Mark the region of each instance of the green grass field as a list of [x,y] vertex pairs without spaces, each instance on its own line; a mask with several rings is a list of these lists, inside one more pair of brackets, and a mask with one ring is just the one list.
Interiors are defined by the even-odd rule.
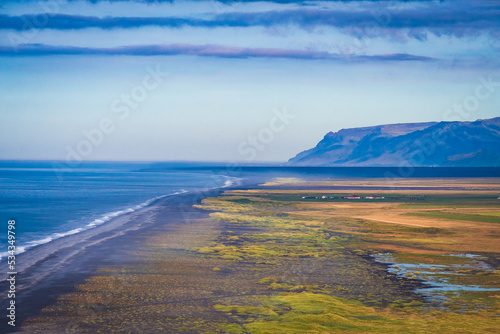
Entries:
[[434,218],[443,219],[460,220],[476,222],[495,223],[500,223],[500,216],[492,214],[493,215],[479,214],[465,214],[457,213],[435,212],[421,212],[417,213],[410,213],[408,215]]

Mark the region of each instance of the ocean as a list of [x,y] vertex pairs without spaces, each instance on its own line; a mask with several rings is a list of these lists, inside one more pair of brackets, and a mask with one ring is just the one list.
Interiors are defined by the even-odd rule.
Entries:
[[141,170],[148,167],[149,163],[87,163],[75,168],[69,168],[62,170],[54,169],[50,162],[0,162],[0,250],[1,260],[5,260],[7,255],[7,242],[8,220],[15,220],[16,252],[20,254],[38,245],[48,243],[59,238],[84,231],[105,223],[115,217],[135,211],[152,203],[156,199],[189,191],[211,188],[227,187],[233,184],[236,179],[209,171],[168,170],[155,172]]
[[105,223],[115,217],[135,211],[152,203],[160,198],[190,191],[236,186],[244,179],[252,179],[254,184],[279,176],[292,176],[304,178],[341,178],[384,177],[389,179],[393,177],[500,177],[500,168],[415,168],[411,169],[374,167],[299,167],[253,166],[209,165],[201,163],[158,163],[90,162],[82,163],[76,168],[55,169],[52,162],[29,161],[25,162],[7,161],[0,161],[0,261],[6,259],[8,242],[8,220],[15,220],[17,254],[68,235],[76,234]]

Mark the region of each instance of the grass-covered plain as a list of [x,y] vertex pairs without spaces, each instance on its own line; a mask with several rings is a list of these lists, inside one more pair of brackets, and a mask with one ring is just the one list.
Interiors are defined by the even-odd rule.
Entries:
[[[280,266],[296,258],[313,258],[316,264],[306,285],[297,285],[294,274],[263,278],[261,284],[269,284],[268,289],[281,293],[255,299],[249,298],[239,303],[226,302],[215,307],[241,319],[243,329],[231,327],[233,332],[279,333],[392,332],[396,333],[451,332],[477,333],[495,331],[499,296],[498,291],[442,293],[443,302],[433,304],[411,299],[412,293],[400,299],[387,300],[385,289],[397,290],[391,281],[363,272],[372,284],[365,295],[359,288],[367,283],[355,276],[367,268],[352,268],[342,273],[346,281],[351,280],[354,286],[325,284],[325,276],[332,274],[321,260],[325,259],[338,267],[339,262],[348,267],[361,261],[367,253],[392,251],[396,261],[412,264],[430,264],[450,271],[450,277],[458,270],[460,276],[456,276],[452,283],[498,288],[499,272],[468,267],[472,258],[446,255],[456,252],[456,241],[461,246],[459,251],[467,253],[482,246],[482,253],[493,266],[498,267],[498,252],[492,248],[498,235],[498,227],[489,225],[467,226],[454,226],[448,221],[438,223],[407,221],[406,216],[411,211],[400,206],[409,198],[415,199],[415,195],[402,192],[393,192],[388,196],[400,198],[389,202],[353,202],[341,198],[343,194],[337,192],[334,200],[314,199],[301,199],[312,196],[318,197],[326,192],[307,190],[284,194],[281,190],[234,192],[218,198],[205,200],[203,208],[216,211],[212,217],[225,223],[232,233],[241,229],[246,232],[238,235],[238,245],[233,245],[222,236],[215,245],[199,250],[208,257],[226,257],[240,261],[259,261]],[[497,199],[488,194],[453,193],[436,195],[430,192],[421,196],[426,205],[434,205],[434,209],[449,209],[456,202],[468,209],[498,211]],[[414,272],[398,280],[408,284],[406,292],[412,291],[411,282],[422,276],[420,272]],[[460,240],[469,239],[471,233],[477,236],[469,250],[468,244],[461,244]],[[396,215],[398,220],[388,222],[377,217]],[[262,252],[248,252],[248,248],[267,250]],[[365,264],[374,268],[374,262]],[[416,211],[422,208],[415,204]],[[453,272],[450,268],[460,268]]]
[[497,212],[487,213],[467,214],[461,213],[439,212],[419,212],[415,213],[411,215],[418,216],[436,218],[442,219],[461,220],[476,222],[496,223],[500,223],[500,217]]

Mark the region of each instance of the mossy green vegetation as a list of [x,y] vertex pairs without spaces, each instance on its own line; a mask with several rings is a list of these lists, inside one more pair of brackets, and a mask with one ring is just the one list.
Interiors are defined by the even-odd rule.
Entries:
[[442,219],[461,220],[476,222],[495,223],[500,223],[500,216],[498,216],[498,213],[489,214],[485,213],[479,214],[468,214],[458,213],[440,212],[436,212],[432,211],[430,212],[421,212],[411,213],[411,215],[418,216],[436,218]]
[[[246,207],[241,206],[243,196],[239,191],[237,203],[231,199],[231,193],[218,198],[205,199],[201,208],[217,211],[211,216],[239,235],[238,244],[231,243],[229,234],[222,233],[212,245],[196,251],[210,257],[221,258],[228,257],[238,262],[273,265],[286,269],[295,260],[310,259],[315,262],[305,285],[299,278],[303,273],[289,273],[285,275],[262,276],[257,282],[272,294],[266,296],[234,299],[226,299],[215,308],[237,319],[240,325],[232,328],[224,327],[228,332],[241,333],[342,333],[346,332],[415,333],[425,332],[434,333],[451,332],[482,333],[496,330],[495,317],[498,301],[494,293],[463,292],[459,293],[443,293],[444,302],[434,305],[419,299],[417,294],[411,292],[411,281],[418,285],[419,279],[425,277],[417,270],[397,278],[407,292],[389,300],[382,300],[380,291],[397,290],[396,286],[374,276],[362,281],[358,275],[367,268],[348,267],[360,262],[370,251],[364,247],[371,242],[407,245],[430,245],[453,244],[454,231],[446,228],[388,224],[352,219],[341,221],[334,219],[320,219],[313,209],[310,216],[296,215],[298,196],[289,196],[251,193],[248,198],[251,203]],[[437,264],[439,268],[449,266],[466,266],[475,259],[457,256],[444,256],[440,254],[419,254],[398,252],[394,261],[409,263]],[[328,261],[341,263],[349,269],[343,271],[357,286],[347,284],[335,285],[325,279],[324,264]],[[494,284],[498,276],[489,272],[480,273],[476,270],[461,269],[455,283]],[[366,291],[360,292],[369,279],[377,282]],[[266,201],[272,202],[272,211]],[[271,272],[266,268],[265,273]]]
[[230,305],[216,305],[217,310],[241,317],[243,323],[232,330],[226,327],[228,333],[298,333],[344,333],[348,332],[359,333],[474,333],[496,332],[497,328],[497,321],[492,314],[479,311],[472,314],[459,314],[448,311],[421,311],[413,305],[404,310],[382,309],[368,307],[357,301],[348,300],[325,294],[320,294],[309,292],[285,293],[266,298],[261,307]]
[[[299,202],[312,203],[350,203],[354,201],[357,203],[400,203],[400,208],[449,208],[450,206],[463,208],[480,206],[482,207],[489,206],[498,208],[499,204],[498,195],[468,192],[445,194],[440,193],[436,194],[431,191],[425,194],[405,193],[401,191],[397,192],[385,192],[352,190],[352,192],[318,191],[271,191],[266,195],[268,200],[279,202],[295,203]],[[361,197],[355,200],[344,198],[344,197],[353,194],[357,194]],[[366,196],[371,196],[384,197],[384,199],[366,199]],[[328,195],[334,197],[334,199],[322,198],[323,195]],[[258,197],[254,194],[248,194],[254,198]]]

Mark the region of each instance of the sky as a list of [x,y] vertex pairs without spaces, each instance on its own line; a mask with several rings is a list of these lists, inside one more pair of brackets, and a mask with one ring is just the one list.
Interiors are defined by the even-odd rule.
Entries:
[[265,1],[55,0],[41,1],[23,0],[19,1],[3,0],[0,7],[0,160],[60,160],[72,165],[91,160],[190,161],[282,162],[315,145],[329,131],[382,124],[437,121],[470,121],[500,116],[500,2],[483,0],[357,1],[299,1],[285,0]]

